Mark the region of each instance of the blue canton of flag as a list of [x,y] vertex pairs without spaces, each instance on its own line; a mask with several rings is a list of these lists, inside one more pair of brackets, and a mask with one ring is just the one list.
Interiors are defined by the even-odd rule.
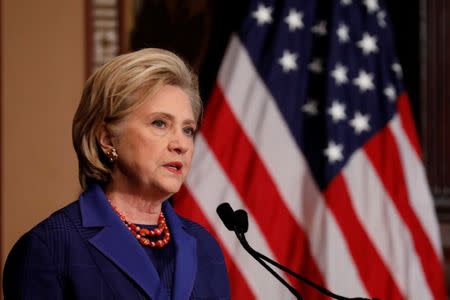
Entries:
[[353,1],[285,1],[264,4],[255,0],[253,12],[245,21],[240,36],[248,51],[256,68],[270,90],[298,145],[302,150],[320,187],[324,188],[343,167],[351,155],[390,120],[395,114],[397,97],[404,89],[401,83],[402,70],[394,53],[393,43],[386,16],[386,11],[381,9],[377,1]]

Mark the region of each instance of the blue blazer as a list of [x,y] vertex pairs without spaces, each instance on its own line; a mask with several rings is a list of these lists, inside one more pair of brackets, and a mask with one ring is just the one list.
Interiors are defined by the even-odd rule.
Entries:
[[[100,186],[93,186],[76,201],[54,213],[19,239],[8,256],[3,275],[3,291],[6,300],[35,299],[55,300],[60,299],[121,299],[137,299],[168,300],[163,290],[157,271],[143,248],[121,221],[111,207]],[[230,299],[229,285],[223,255],[216,241],[203,227],[176,214],[170,204],[166,200],[162,205],[176,250],[174,279],[172,295],[172,300],[201,299]]]

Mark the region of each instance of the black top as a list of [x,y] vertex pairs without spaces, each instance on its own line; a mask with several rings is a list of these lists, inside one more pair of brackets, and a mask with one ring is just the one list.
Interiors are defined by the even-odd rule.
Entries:
[[[165,247],[161,248],[154,248],[143,246],[146,250],[146,252],[150,258],[159,276],[161,282],[164,288],[166,289],[169,300],[171,297],[173,285],[173,276],[175,268],[175,247],[173,241],[169,241],[169,243]],[[158,225],[145,225],[139,224],[137,226],[151,230],[155,229]]]

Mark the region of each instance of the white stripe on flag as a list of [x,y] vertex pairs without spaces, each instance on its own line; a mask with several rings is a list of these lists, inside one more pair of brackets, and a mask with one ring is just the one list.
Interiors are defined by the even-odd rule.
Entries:
[[[294,299],[289,291],[251,257],[240,245],[234,233],[227,230],[220,220],[215,212],[218,205],[223,202],[229,202],[234,209],[245,208],[245,206],[234,188],[230,183],[204,139],[204,137],[199,133],[196,138],[195,147],[196,147],[192,163],[194,167],[190,173],[185,183],[197,202],[205,216],[220,238],[223,245],[235,262],[252,291],[256,295],[257,299]],[[274,257],[267,244],[263,235],[259,229],[251,214],[249,212],[249,229],[246,235],[254,248],[270,257]]]
[[354,153],[344,169],[343,173],[355,211],[359,218],[359,222],[363,225],[373,244],[385,263],[401,292],[405,295],[406,299],[416,300],[423,299],[433,299],[429,289],[424,287],[428,286],[421,270],[419,259],[414,250],[414,246],[408,229],[403,222],[379,178],[364,151],[360,150]]
[[438,226],[432,199],[431,193],[428,186],[425,170],[422,162],[413,149],[401,124],[399,117],[398,116],[391,121],[389,126],[397,142],[405,175],[406,184],[411,205],[423,228],[430,239],[434,249],[438,255],[442,258],[442,252]]
[[245,49],[236,36],[232,37],[220,70],[218,81],[232,110],[241,124],[243,129],[250,139],[256,151],[269,171],[282,196],[283,200],[298,223],[305,231],[309,239],[312,254],[326,282],[328,288],[338,293],[349,295],[368,295],[360,279],[341,232],[333,216],[326,207],[323,198],[313,180],[304,159],[282,117],[271,95],[257,73]]

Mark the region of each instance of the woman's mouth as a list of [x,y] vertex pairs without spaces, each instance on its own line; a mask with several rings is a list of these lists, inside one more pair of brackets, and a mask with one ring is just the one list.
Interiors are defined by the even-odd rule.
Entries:
[[180,162],[170,162],[163,165],[163,167],[164,167],[169,171],[176,174],[182,174],[182,172],[183,164]]

